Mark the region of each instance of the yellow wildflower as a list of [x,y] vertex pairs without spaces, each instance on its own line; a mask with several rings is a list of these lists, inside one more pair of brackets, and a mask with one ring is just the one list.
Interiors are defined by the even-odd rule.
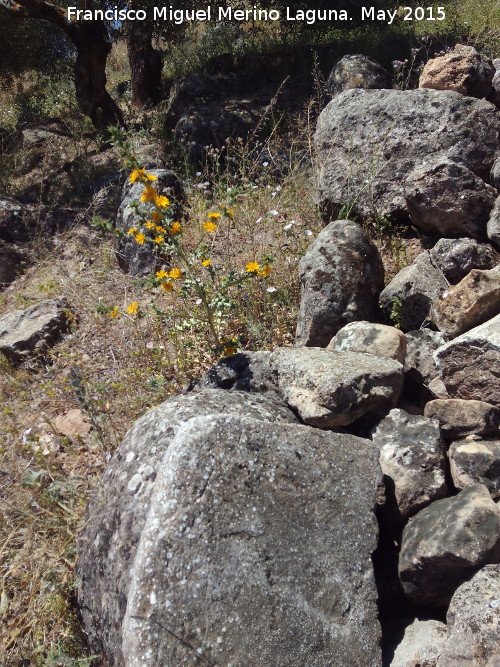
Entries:
[[166,208],[170,205],[170,201],[169,200],[166,196],[160,195],[156,195],[155,199],[154,197],[154,202],[157,207],[161,209]]
[[162,215],[161,213],[157,211],[153,211],[151,214],[151,219],[152,217],[153,222],[157,223],[161,221],[162,219]]
[[210,266],[212,260],[211,259],[207,259],[203,261],[202,262],[202,266],[208,267],[209,266]]
[[176,279],[180,278],[182,274],[182,272],[179,268],[175,267],[173,267],[170,271],[168,275],[169,278]]
[[161,286],[165,291],[169,292],[173,291],[174,287],[173,283],[171,281],[161,282]]
[[170,226],[169,230],[172,235],[176,235],[177,234],[181,231],[181,226],[179,222],[173,222]]
[[232,219],[234,215],[234,210],[230,208],[226,207],[225,206],[224,211],[226,215],[229,219]]
[[216,231],[217,227],[218,226],[214,223],[210,221],[206,221],[203,225],[204,230],[210,233],[214,233]]
[[168,277],[168,272],[164,271],[166,270],[161,269],[160,271],[156,272],[156,274],[155,274],[158,279],[160,279]]
[[224,346],[224,354],[227,356],[231,356],[235,353],[238,346],[237,340],[232,336],[230,337],[224,337],[220,339],[220,343]]
[[138,313],[138,307],[139,306],[138,302],[132,302],[132,303],[128,305],[127,310],[128,313],[133,315]]
[[138,228],[136,227],[131,227],[127,232],[127,234],[131,235],[136,233],[138,230]]
[[155,243],[157,243],[158,244],[163,242],[164,240],[164,236],[160,235],[158,235],[153,239]]
[[272,269],[270,265],[265,265],[257,272],[262,276],[267,278],[271,273]]
[[207,214],[207,217],[211,219],[219,218],[221,215],[221,213],[217,212],[212,212]]
[[146,239],[145,234],[141,232],[141,233],[136,234],[134,238],[138,244],[143,245]]
[[251,273],[258,273],[261,269],[261,265],[255,262],[250,262],[246,264],[246,272]]
[[157,197],[159,196],[157,190],[153,186],[149,185],[145,185],[145,187],[140,199],[141,203],[155,202]]
[[162,226],[160,225],[156,225],[155,227],[155,231],[157,231],[159,233],[166,233],[166,229]]
[[118,306],[115,306],[109,313],[109,317],[113,319],[113,318],[117,318],[121,315],[120,314]]
[[148,229],[150,230],[155,228],[155,223],[151,222],[153,221],[147,221],[144,226]]
[[156,181],[157,177],[151,174],[146,173],[146,168],[135,168],[132,172],[129,178],[129,182],[133,184],[138,181],[142,181],[147,180],[152,181]]

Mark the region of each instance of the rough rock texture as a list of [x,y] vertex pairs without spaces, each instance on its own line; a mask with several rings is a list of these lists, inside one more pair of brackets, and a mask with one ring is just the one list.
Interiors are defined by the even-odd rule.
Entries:
[[407,217],[402,186],[408,175],[426,159],[451,160],[468,168],[479,176],[487,176],[493,163],[498,145],[499,118],[495,107],[487,102],[447,91],[423,90],[397,91],[352,90],[342,93],[329,103],[319,117],[315,139],[318,173],[316,185],[316,200],[331,216],[347,205],[352,206],[354,213],[362,217],[395,215]]
[[[116,252],[118,263],[122,271],[138,276],[144,276],[153,273],[157,267],[158,257],[155,249],[148,242],[140,246],[131,235],[126,235],[119,241]],[[129,229],[136,227],[149,238],[148,230],[142,227],[135,209],[130,205],[134,202],[139,203],[144,186],[140,183],[131,184],[127,181],[123,189],[121,202],[118,210],[116,226],[126,234]],[[154,184],[160,194],[166,195],[171,202],[170,212],[173,218],[178,218],[181,213],[180,204],[183,200],[183,191],[180,182],[175,174],[171,171],[163,169],[153,169],[147,171],[158,178]],[[151,209],[151,204],[140,204],[140,211],[145,212]]]
[[403,333],[394,327],[362,321],[349,323],[341,329],[328,344],[327,348],[336,351],[348,351],[365,353],[396,360],[403,364],[405,359],[406,349],[406,339]]
[[11,283],[22,271],[28,256],[19,248],[11,244],[0,241],[0,289]]
[[299,274],[301,282],[301,301],[295,341],[297,345],[326,347],[332,337],[347,323],[358,320],[375,320],[377,316],[377,307],[378,297],[384,282],[384,269],[376,246],[371,242],[358,224],[347,220],[340,220],[331,223],[317,236],[299,263]]
[[380,303],[387,316],[400,325],[404,332],[419,328],[428,318],[432,304],[447,287],[447,283],[441,271],[435,267],[427,252],[423,252],[416,258],[412,264],[400,270],[380,294]]
[[68,309],[68,303],[63,299],[51,299],[39,303],[24,310],[18,310],[10,312],[0,318],[0,352],[12,363],[19,363],[36,354],[42,353],[55,344],[68,329],[71,319]]
[[27,210],[15,199],[2,196],[0,199],[0,240],[12,243],[22,242],[29,240],[33,229],[33,223]]
[[61,434],[68,437],[79,436],[84,436],[88,434],[92,427],[88,420],[86,415],[79,409],[73,409],[65,413],[56,417],[52,420],[52,424],[56,431]]
[[244,352],[222,359],[214,366],[197,382],[196,386],[202,388],[207,387],[254,392],[265,395],[281,402],[282,398],[274,379],[269,365],[270,351],[257,351],[255,352]]
[[485,486],[478,484],[464,489],[456,496],[435,501],[416,515],[404,528],[399,563],[399,576],[406,594],[413,603],[421,605],[446,606],[458,586],[468,579],[483,565],[500,562],[500,508],[494,502]]
[[474,47],[457,44],[454,49],[443,55],[430,60],[425,65],[420,76],[419,84],[420,88],[426,88],[455,91],[464,95],[480,98],[487,98],[492,90],[492,81],[495,74],[495,69],[491,60],[479,54]]
[[456,488],[461,489],[474,484],[480,483],[487,487],[492,497],[496,500],[500,500],[500,439],[488,440],[467,439],[453,442],[448,450],[448,454],[453,482]]
[[450,399],[446,400],[434,400],[427,403],[424,410],[424,416],[438,421],[443,435],[448,438],[458,438],[473,434],[484,435],[496,432],[500,425],[500,409],[486,402],[474,400]]
[[496,247],[500,249],[500,197],[498,197],[492,210],[487,224],[487,235],[489,239]]
[[431,394],[433,399],[448,399],[449,395],[445,386],[441,379],[439,377],[435,377],[428,385],[428,389]]
[[337,352],[315,348],[276,348],[270,356],[270,366],[276,374],[280,391],[290,407],[298,412],[302,420],[308,424],[324,428],[348,425],[367,413],[383,414],[396,405],[402,388],[403,376],[402,364],[390,359],[352,352]]
[[447,625],[436,620],[421,621],[417,619],[406,628],[403,639],[396,650],[392,661],[390,667],[436,667],[437,662],[447,638]]
[[445,477],[445,455],[438,424],[433,420],[417,415],[412,415],[400,409],[394,409],[380,422],[373,435],[373,441],[380,449],[380,464],[384,477],[386,489],[386,500],[384,509],[390,520],[400,524],[435,500],[445,496],[447,489]]
[[500,565],[487,565],[470,580],[461,585],[454,594],[447,613],[448,640],[442,650],[436,667],[494,667],[500,664],[500,581]]
[[500,59],[497,58],[492,61],[495,71],[492,82],[492,90],[488,99],[500,109]]
[[341,58],[332,69],[328,78],[326,87],[332,97],[346,90],[358,88],[367,89],[388,89],[392,88],[392,79],[388,72],[375,61],[364,55],[357,54],[355,55],[347,55]]
[[420,330],[409,331],[406,335],[407,348],[404,366],[405,378],[405,383],[409,382],[413,385],[423,384],[428,386],[431,381],[438,376],[437,368],[433,356],[433,352],[445,342],[445,338],[440,332],[436,332],[429,329],[418,329]]
[[429,252],[432,261],[443,273],[445,277],[451,284],[455,284],[459,282],[474,269],[490,269],[500,262],[500,257],[490,245],[485,243],[480,243],[474,239],[466,238],[453,239],[445,238],[441,238]]
[[500,313],[500,265],[490,270],[474,269],[459,283],[444,291],[431,307],[431,319],[440,331],[449,337],[453,338],[485,322]]
[[79,560],[77,565],[78,587],[77,594],[84,623],[93,651],[105,653],[110,665],[121,664],[121,625],[127,602],[130,579],[130,570],[149,509],[151,494],[160,463],[171,442],[182,423],[194,417],[217,413],[242,415],[269,422],[296,422],[294,415],[283,406],[278,406],[269,399],[251,394],[213,389],[204,390],[169,399],[137,420],[115,453],[94,492],[87,510],[87,520],[79,541]]
[[468,236],[476,238],[485,238],[487,222],[498,192],[464,166],[451,161],[437,159],[418,167],[409,175],[404,187],[404,194],[407,207],[411,220],[415,226],[427,232],[439,234],[443,236]]
[[497,157],[493,163],[490,173],[490,177],[492,185],[500,192],[500,157]]
[[500,406],[500,314],[496,317],[447,343],[437,349],[433,355],[441,378],[451,398],[457,398],[481,400]]
[[191,420],[179,429],[160,466],[150,507],[130,575],[130,596],[123,626],[123,650],[126,666],[188,665],[200,654],[207,664],[259,666],[264,665],[306,665],[313,667],[354,665],[375,667],[381,664],[380,637],[371,554],[376,545],[378,531],[373,511],[380,474],[372,443],[352,436],[321,432],[299,425],[269,424],[235,416],[213,416]]

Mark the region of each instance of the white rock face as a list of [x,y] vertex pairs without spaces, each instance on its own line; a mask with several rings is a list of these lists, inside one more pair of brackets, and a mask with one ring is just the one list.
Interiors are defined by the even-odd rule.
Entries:
[[406,350],[406,339],[404,334],[395,327],[364,321],[358,321],[346,324],[332,339],[326,348],[336,351],[347,351],[364,353],[395,360],[404,365]]
[[391,667],[416,667],[416,665],[424,665],[428,667],[435,667],[447,638],[447,626],[443,623],[434,620],[424,621],[416,620],[406,628],[403,639],[395,651],[394,657],[391,663]]

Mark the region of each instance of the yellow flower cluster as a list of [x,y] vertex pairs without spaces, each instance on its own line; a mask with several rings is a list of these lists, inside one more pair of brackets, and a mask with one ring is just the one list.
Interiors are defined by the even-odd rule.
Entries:
[[258,274],[262,276],[268,278],[272,271],[271,265],[267,264],[262,265],[256,262],[247,263],[245,268],[247,273]]
[[162,269],[155,274],[157,278],[160,282],[160,286],[166,291],[169,292],[173,291],[174,287],[173,281],[182,278],[182,270],[176,267],[172,267],[168,272]]
[[238,345],[237,339],[232,336],[226,336],[220,339],[220,343],[224,349],[224,354],[227,356],[232,356],[236,352]]

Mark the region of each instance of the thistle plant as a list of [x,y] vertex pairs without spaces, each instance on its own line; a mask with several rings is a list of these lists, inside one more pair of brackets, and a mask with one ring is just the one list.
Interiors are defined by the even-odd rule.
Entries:
[[[155,175],[147,172],[135,157],[130,144],[120,130],[112,130],[113,143],[121,149],[125,166],[130,172],[128,181],[132,184],[140,183],[143,187],[139,200],[131,204],[136,214],[136,224],[125,233],[139,245],[149,245],[155,249],[159,257],[168,258],[164,266],[146,279],[149,287],[167,294],[175,292],[182,298],[190,321],[204,328],[214,350],[231,356],[238,350],[239,339],[226,331],[229,316],[236,310],[240,293],[250,281],[267,279],[272,271],[273,258],[267,255],[249,262],[242,268],[221,266],[211,255],[211,243],[217,234],[222,221],[232,224],[235,210],[225,205],[216,206],[217,210],[208,211],[202,227],[202,239],[192,248],[193,232],[188,222],[181,222],[172,218],[172,204],[166,196],[161,194],[155,184],[157,180]],[[126,309],[128,315],[145,316],[137,302],[133,302]],[[109,317],[116,318],[122,314],[115,305],[109,309]],[[159,308],[155,308],[156,314],[164,314]]]

